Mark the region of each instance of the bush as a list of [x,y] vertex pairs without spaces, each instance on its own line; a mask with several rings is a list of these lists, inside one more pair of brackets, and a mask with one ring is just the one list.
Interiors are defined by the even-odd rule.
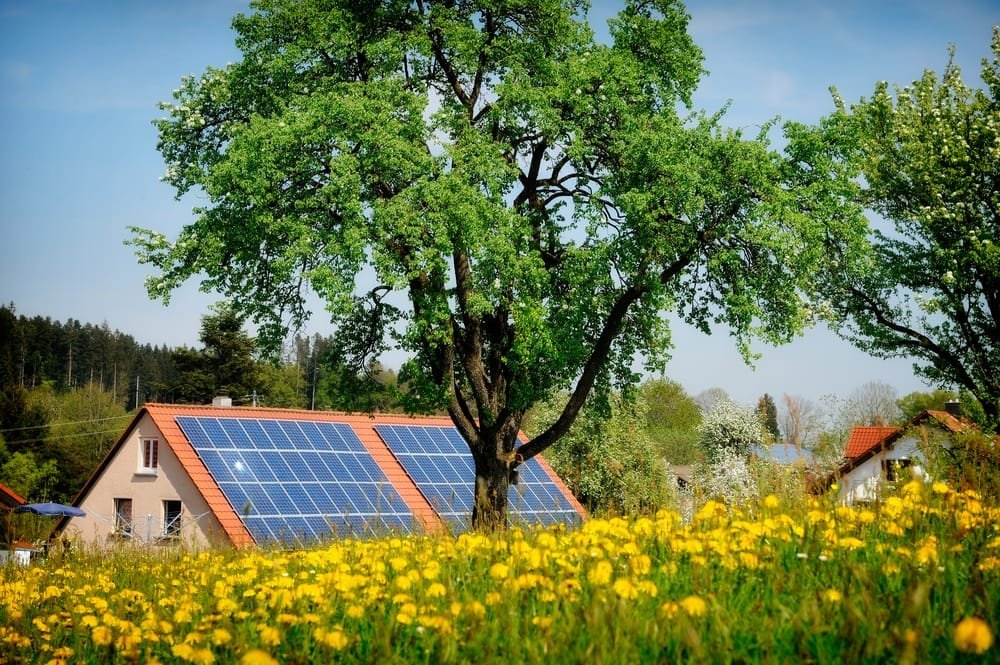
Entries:
[[[626,513],[651,511],[671,503],[673,485],[669,481],[666,467],[646,429],[645,402],[641,397],[633,401],[616,394],[611,398],[610,412],[589,401],[581,414],[565,436],[545,453],[545,458],[589,511],[601,513]],[[564,401],[555,397],[536,408],[526,429],[533,434],[540,432],[558,417]]]

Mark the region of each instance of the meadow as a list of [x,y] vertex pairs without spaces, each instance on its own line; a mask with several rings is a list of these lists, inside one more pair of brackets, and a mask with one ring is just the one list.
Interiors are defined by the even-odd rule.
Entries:
[[670,511],[629,518],[592,518],[576,529],[512,529],[502,534],[414,535],[331,542],[308,550],[172,551],[155,555],[139,549],[54,555],[36,565],[0,568],[0,661],[7,663],[264,663],[287,662],[451,663],[466,662],[625,663],[648,662],[718,663],[999,662],[1000,648],[993,644],[1000,613],[1000,510],[972,491],[959,492],[944,484],[911,482],[873,507],[843,507],[822,496],[791,504],[772,495],[739,510],[708,500],[689,521]]

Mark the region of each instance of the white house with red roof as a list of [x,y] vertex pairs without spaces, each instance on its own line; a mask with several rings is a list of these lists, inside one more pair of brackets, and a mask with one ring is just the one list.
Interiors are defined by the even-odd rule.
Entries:
[[840,500],[847,504],[877,500],[881,490],[888,484],[907,480],[912,477],[927,478],[925,448],[928,443],[948,445],[951,436],[976,428],[952,406],[950,411],[924,410],[899,427],[881,426],[853,427],[845,448],[845,461],[835,473],[828,477],[826,485],[838,482]]
[[[101,547],[124,542],[160,546],[182,541],[193,546],[248,546],[274,540],[288,545],[336,534],[338,527],[359,532],[364,515],[369,520],[390,515],[394,526],[405,531],[432,531],[454,527],[457,509],[449,513],[429,476],[445,468],[456,478],[453,493],[463,500],[472,493],[473,478],[458,470],[468,449],[454,441],[455,430],[450,418],[378,414],[370,415],[232,406],[218,398],[213,406],[145,404],[72,502],[87,515],[61,519],[55,531],[81,543]],[[528,488],[538,510],[550,521],[582,519],[585,511],[544,460],[538,456],[521,467],[531,466],[536,486],[544,484],[546,493],[541,499]],[[445,433],[452,447],[445,453],[430,452]],[[549,511],[549,501],[561,507]],[[297,538],[299,532],[312,538]]]

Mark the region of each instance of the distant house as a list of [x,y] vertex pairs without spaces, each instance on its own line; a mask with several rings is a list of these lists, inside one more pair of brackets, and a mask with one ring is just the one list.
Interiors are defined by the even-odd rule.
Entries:
[[877,498],[880,490],[888,483],[907,480],[912,477],[927,477],[926,462],[922,448],[923,443],[939,434],[945,446],[950,436],[975,429],[974,425],[956,411],[924,410],[900,427],[873,426],[853,428],[845,448],[845,462],[835,473],[828,477],[825,486],[829,487],[834,481],[839,484],[839,496],[842,502],[849,503],[872,501]]
[[[72,503],[87,512],[85,517],[63,518],[56,528],[72,539],[99,546],[125,542],[162,546],[181,541],[197,545],[224,544],[238,546],[268,543],[294,545],[330,537],[392,531],[434,531],[442,528],[465,529],[471,510],[474,475],[470,453],[449,418],[393,415],[352,415],[300,410],[232,407],[227,399],[217,399],[213,406],[149,404],[142,407]],[[583,517],[583,509],[543,459],[536,457],[519,467],[519,481],[510,491],[510,513],[513,521],[575,523]]]

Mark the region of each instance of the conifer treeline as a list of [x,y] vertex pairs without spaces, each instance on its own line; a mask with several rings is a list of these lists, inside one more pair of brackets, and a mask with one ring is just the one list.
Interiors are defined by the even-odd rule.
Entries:
[[12,304],[0,307],[0,385],[15,385],[29,389],[48,384],[60,392],[88,386],[97,386],[112,393],[116,402],[129,409],[144,402],[161,400],[178,379],[169,347],[138,343],[132,336],[110,328],[108,324],[95,325],[70,318],[63,322],[53,320],[49,317],[17,315]]

